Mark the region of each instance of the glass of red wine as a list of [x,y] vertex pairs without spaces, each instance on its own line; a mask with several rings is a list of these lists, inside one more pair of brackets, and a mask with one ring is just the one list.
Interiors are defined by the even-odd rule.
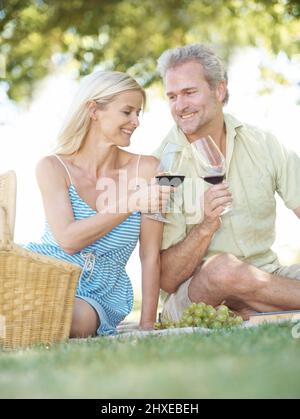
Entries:
[[[161,159],[159,165],[157,169],[157,175],[155,176],[157,183],[161,186],[170,186],[176,188],[180,186],[184,182],[185,176],[180,172],[182,164],[184,158],[184,154],[181,148],[177,144],[167,143],[162,153]],[[156,213],[154,214],[147,214],[147,217],[158,221],[166,223],[171,223],[162,213]]]
[[[210,184],[215,185],[223,182],[226,178],[226,163],[225,158],[220,150],[213,140],[211,136],[205,136],[207,137],[202,137],[191,144],[192,152],[195,160],[196,166],[196,170],[199,176],[206,182]],[[231,211],[231,206],[227,206],[224,210],[221,215],[223,215]]]

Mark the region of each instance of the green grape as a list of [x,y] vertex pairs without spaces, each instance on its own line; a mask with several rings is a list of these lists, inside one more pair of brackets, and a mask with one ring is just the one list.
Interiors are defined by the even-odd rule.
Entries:
[[206,308],[206,313],[207,317],[211,318],[212,320],[216,315],[216,309],[210,305],[209,304]]
[[209,328],[211,323],[212,323],[211,319],[207,318],[204,318],[202,322],[204,327],[205,327]]
[[233,327],[235,325],[235,321],[234,317],[230,317],[227,322],[227,326],[229,327]]
[[189,326],[193,326],[194,322],[194,320],[193,316],[189,316],[187,319],[187,323]]
[[204,316],[205,316],[205,311],[204,307],[197,307],[195,310],[195,316],[200,318]]
[[189,315],[193,315],[198,306],[196,303],[193,303],[189,305],[184,311],[185,314]]
[[224,315],[229,316],[230,312],[229,308],[227,306],[223,305],[222,305],[217,308],[217,312]]
[[217,313],[216,318],[215,316],[215,321],[219,322],[223,324],[225,324],[228,319],[229,318],[225,315],[221,313]]
[[204,320],[201,318],[197,318],[194,322],[196,327],[203,327],[204,325]]
[[243,324],[243,319],[239,316],[237,316],[232,319],[232,324],[235,326],[239,326]]
[[219,306],[216,310],[213,306],[202,303],[191,303],[183,312],[179,322],[169,321],[164,321],[155,325],[157,329],[171,328],[196,327],[201,327],[213,329],[219,329],[223,328],[240,326],[243,322],[243,319],[232,312],[230,310],[227,306],[223,305]]
[[242,325],[244,322],[243,318],[241,316],[237,316],[236,319],[237,325]]

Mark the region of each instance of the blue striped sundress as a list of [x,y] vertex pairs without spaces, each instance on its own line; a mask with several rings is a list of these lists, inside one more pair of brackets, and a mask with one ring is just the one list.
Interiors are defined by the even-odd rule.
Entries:
[[[131,282],[125,270],[126,264],[137,243],[140,234],[141,216],[140,212],[134,212],[126,219],[97,241],[75,254],[69,255],[57,244],[47,221],[40,243],[28,243],[23,247],[43,255],[52,256],[62,260],[82,266],[82,271],[76,292],[76,296],[88,302],[98,313],[100,320],[100,325],[97,331],[97,335],[107,335],[116,333],[116,326],[132,311],[133,301],[133,291]],[[75,220],[80,220],[98,213],[79,196],[70,176],[69,195]]]

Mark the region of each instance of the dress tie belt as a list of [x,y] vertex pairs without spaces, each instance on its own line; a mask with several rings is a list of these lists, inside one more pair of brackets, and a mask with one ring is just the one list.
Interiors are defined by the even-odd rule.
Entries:
[[[94,250],[95,251],[87,251],[81,250],[80,255],[84,261],[84,265],[82,270],[81,277],[83,276],[84,272],[89,272],[88,278],[86,280],[87,282],[90,281],[94,271],[96,260],[105,259],[117,265],[122,267],[125,266],[126,262],[125,260],[123,264],[122,261],[117,259],[118,255],[116,251],[110,251],[101,254]],[[126,250],[124,249],[117,249],[119,253],[120,250]]]
[[96,260],[96,254],[93,252],[87,252],[81,251],[80,254],[81,256],[84,260],[84,266],[82,272],[82,276],[84,272],[89,272],[89,275],[87,279],[87,283],[90,280],[93,273]]

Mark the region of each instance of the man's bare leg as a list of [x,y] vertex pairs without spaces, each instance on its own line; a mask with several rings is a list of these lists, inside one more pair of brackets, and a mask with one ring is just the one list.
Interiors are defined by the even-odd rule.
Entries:
[[232,255],[226,254],[220,254],[211,258],[204,263],[201,268],[196,271],[189,287],[189,298],[194,302],[203,302],[216,306],[227,300],[235,300],[243,302],[247,307],[258,312],[295,309],[300,309],[300,281],[269,274],[254,267],[240,261]]
[[231,297],[232,298],[228,298],[222,303],[225,304],[232,311],[237,315],[241,316],[244,320],[248,320],[250,316],[258,313],[265,312],[279,311],[284,310],[282,307],[274,306],[263,304],[259,304],[259,311],[258,309],[258,305],[255,310],[253,307],[256,304],[251,304],[251,302],[246,303],[241,300],[238,300]]
[[[289,310],[300,309],[300,281],[298,280],[271,274],[268,273],[248,264],[242,263],[240,267],[236,273],[237,279],[240,278],[244,287],[244,294],[249,304],[254,308],[258,308],[265,305],[268,306],[273,306],[283,310]],[[251,291],[251,283],[254,278],[255,284],[254,288]],[[249,298],[253,294],[253,299]]]
[[203,302],[211,305],[215,307],[221,304],[225,304],[232,311],[237,315],[242,317],[244,320],[248,320],[250,316],[259,312],[264,312],[281,310],[282,308],[277,307],[264,304],[259,306],[255,305],[257,309],[254,309],[252,305],[245,302],[233,296],[228,296],[228,294],[224,289],[216,291],[213,286],[209,282],[207,273],[205,269],[203,270],[199,269],[193,277],[189,287],[189,297],[192,302]]

